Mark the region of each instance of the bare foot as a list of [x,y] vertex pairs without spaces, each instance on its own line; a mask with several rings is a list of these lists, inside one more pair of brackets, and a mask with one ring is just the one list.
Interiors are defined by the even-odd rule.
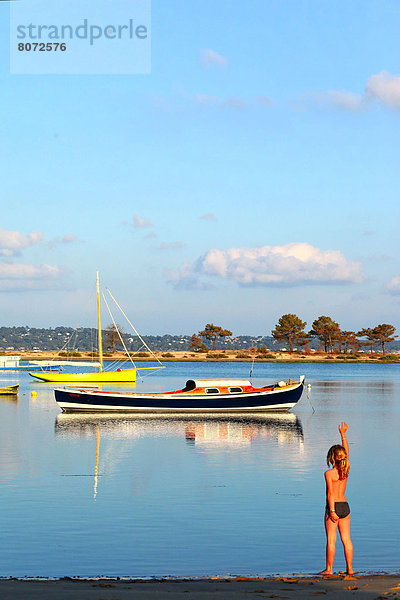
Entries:
[[346,573],[347,575],[351,576],[355,574],[355,571],[351,569],[352,570],[347,570]]
[[333,572],[326,569],[318,573],[320,575],[333,575]]

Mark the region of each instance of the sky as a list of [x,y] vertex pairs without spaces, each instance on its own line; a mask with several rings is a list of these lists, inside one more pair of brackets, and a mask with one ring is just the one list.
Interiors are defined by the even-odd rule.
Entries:
[[151,7],[151,71],[147,74],[11,75],[9,2],[0,1],[0,306],[0,326],[27,325],[33,327],[73,326],[90,323],[84,311],[93,288],[96,270],[141,334],[193,334],[211,322],[231,330],[234,335],[269,335],[281,315],[294,312],[310,327],[319,315],[330,315],[345,331],[389,323],[400,329],[399,191],[400,55],[400,0],[329,1],[323,0],[153,0]]

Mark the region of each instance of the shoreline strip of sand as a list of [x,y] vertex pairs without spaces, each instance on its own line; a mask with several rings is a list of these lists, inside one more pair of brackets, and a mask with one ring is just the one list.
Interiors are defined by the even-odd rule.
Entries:
[[[356,355],[341,353],[305,353],[295,352],[291,354],[287,352],[271,351],[267,357],[259,354],[254,355],[249,351],[244,350],[210,351],[206,353],[195,353],[188,351],[172,351],[168,352],[156,351],[155,356],[163,363],[173,362],[218,363],[254,362],[259,363],[337,363],[387,364],[391,363],[396,364],[400,362],[400,352],[383,355],[379,352],[372,355],[367,353]],[[21,357],[21,361],[44,360],[54,360],[60,358],[71,360],[97,360],[97,356],[87,352],[81,351],[78,356],[60,356],[48,351],[15,351],[14,353]],[[113,354],[104,353],[104,360],[109,361],[124,361],[127,357],[122,353],[117,352]],[[132,357],[135,362],[154,362],[154,357],[149,353],[145,356],[141,356],[132,352]],[[7,352],[0,353],[7,354]]]
[[59,579],[26,579],[8,578],[0,579],[0,597],[4,600],[73,600],[128,600],[132,599],[155,600],[173,599],[208,600],[218,598],[218,600],[231,600],[248,599],[250,593],[256,597],[283,599],[308,599],[318,596],[326,596],[331,600],[341,600],[347,597],[367,600],[400,599],[400,575],[375,574],[347,576],[343,574],[326,577],[318,575],[314,576],[243,577],[199,579],[177,579],[173,578],[161,579],[84,579],[67,577]]

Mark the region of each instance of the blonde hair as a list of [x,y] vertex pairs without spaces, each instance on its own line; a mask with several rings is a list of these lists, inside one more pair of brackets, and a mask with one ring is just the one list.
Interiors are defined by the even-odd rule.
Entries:
[[347,453],[342,445],[333,445],[329,450],[327,454],[327,461],[328,467],[331,463],[334,468],[336,468],[339,474],[339,479],[342,480],[347,478],[349,473],[350,467],[350,463],[348,459]]

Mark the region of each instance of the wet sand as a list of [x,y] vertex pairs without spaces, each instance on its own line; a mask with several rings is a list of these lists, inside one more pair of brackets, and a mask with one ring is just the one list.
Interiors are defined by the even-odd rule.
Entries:
[[30,580],[6,579],[0,580],[0,599],[5,600],[123,600],[138,599],[159,600],[180,598],[198,600],[235,600],[252,598],[305,599],[323,596],[332,600],[340,600],[344,598],[392,600],[400,600],[400,575],[371,574],[359,576],[336,575],[332,577],[312,576],[294,576],[267,578],[255,578],[239,577],[228,579],[217,578],[207,579],[172,579],[128,580],[100,579],[92,580],[64,578],[57,580],[34,579]]

